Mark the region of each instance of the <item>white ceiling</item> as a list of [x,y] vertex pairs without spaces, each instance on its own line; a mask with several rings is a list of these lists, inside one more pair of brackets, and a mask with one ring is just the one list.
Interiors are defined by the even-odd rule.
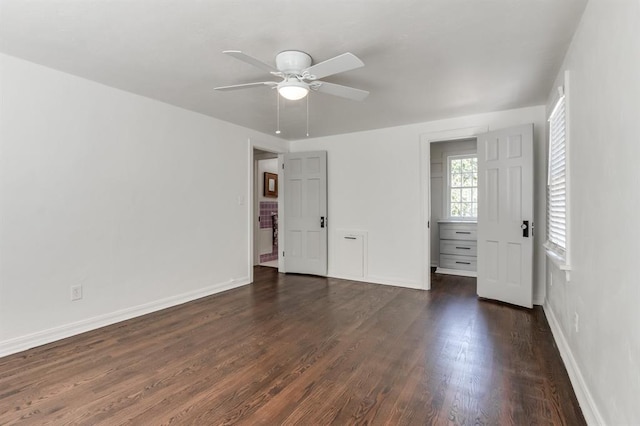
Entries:
[[[367,66],[324,80],[368,90],[372,94],[362,103],[313,92],[310,99],[310,135],[315,137],[413,123],[483,112],[543,104],[554,79],[587,0],[244,0],[131,0],[127,1],[105,0],[1,0],[0,5],[0,51],[114,87],[156,99],[273,135],[276,128],[276,92],[266,87],[219,93],[211,89],[217,86],[272,79],[261,70],[222,54],[221,50],[240,50],[271,64],[280,50],[306,50],[317,63],[347,51],[359,56]],[[305,101],[287,102],[281,110],[281,137],[291,140],[305,137]]]

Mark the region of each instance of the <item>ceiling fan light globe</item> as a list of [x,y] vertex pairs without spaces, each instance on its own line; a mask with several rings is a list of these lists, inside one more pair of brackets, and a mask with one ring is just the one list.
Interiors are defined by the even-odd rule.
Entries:
[[286,99],[293,101],[303,99],[308,94],[309,90],[304,84],[286,83],[278,86],[278,91],[281,96]]

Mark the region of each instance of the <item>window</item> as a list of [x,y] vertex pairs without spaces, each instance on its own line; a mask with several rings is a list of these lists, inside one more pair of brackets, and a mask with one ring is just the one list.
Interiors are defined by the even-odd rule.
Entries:
[[448,216],[452,218],[475,219],[477,216],[477,191],[478,179],[477,156],[473,155],[457,155],[448,157]]
[[567,182],[566,175],[567,167],[566,150],[567,146],[566,141],[567,137],[565,97],[562,93],[549,118],[549,147],[547,201],[547,248],[562,258],[565,258],[567,247]]

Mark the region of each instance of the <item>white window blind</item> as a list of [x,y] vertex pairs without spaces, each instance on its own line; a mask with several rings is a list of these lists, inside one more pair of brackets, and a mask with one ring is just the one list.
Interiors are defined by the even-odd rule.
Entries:
[[566,215],[567,209],[566,151],[566,130],[565,97],[563,94],[558,101],[549,119],[550,127],[550,138],[549,151],[547,205],[548,246],[559,255],[564,256],[566,251],[567,219]]

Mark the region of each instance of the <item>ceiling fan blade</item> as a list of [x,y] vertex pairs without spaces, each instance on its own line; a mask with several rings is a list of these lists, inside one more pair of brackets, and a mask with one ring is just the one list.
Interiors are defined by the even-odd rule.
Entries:
[[313,77],[309,80],[316,80],[328,76],[362,67],[365,65],[358,57],[351,53],[348,52],[335,57],[311,66],[303,71],[303,75],[307,73]]
[[319,92],[358,101],[362,101],[368,96],[370,92],[363,90],[337,84],[325,82],[317,82],[322,84],[316,89]]
[[237,59],[270,73],[274,72],[278,73],[278,70],[272,66],[263,62],[244,53],[240,51],[232,50],[223,51],[224,54],[227,54]]
[[266,82],[260,82],[241,84],[227,86],[223,86],[214,88],[214,90],[225,91],[235,90],[240,89],[256,87],[263,86],[275,86],[279,83],[276,82],[268,81]]

